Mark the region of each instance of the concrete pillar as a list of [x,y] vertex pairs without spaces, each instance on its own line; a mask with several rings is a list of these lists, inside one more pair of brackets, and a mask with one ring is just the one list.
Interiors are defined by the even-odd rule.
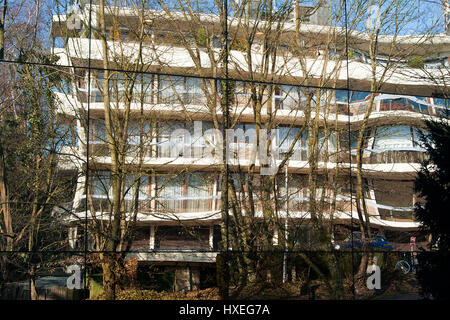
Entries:
[[[78,209],[81,205],[82,201],[85,201],[86,193],[85,195],[86,175],[83,174],[78,177],[77,182],[76,189],[73,202],[73,208]],[[82,147],[84,150],[85,148],[84,146],[83,148],[83,143],[80,142],[79,145],[80,151]],[[86,140],[82,140],[81,133],[80,136],[80,141],[86,142],[84,141]],[[77,120],[77,125],[79,125],[78,129],[79,127],[80,129],[80,122],[79,124]],[[80,133],[84,130],[79,130]]]
[[198,268],[191,268],[190,266],[190,284],[191,290],[199,290],[200,288],[200,269]]
[[274,232],[273,241],[273,245],[278,245],[278,241],[279,243],[278,238],[279,234],[278,233],[278,228],[275,228]]
[[156,209],[156,178],[154,173],[152,173],[150,178],[151,190],[150,194],[151,200],[151,211],[155,211]]
[[174,290],[177,292],[185,292],[190,291],[190,276],[189,267],[180,267],[175,269],[175,277]]
[[149,244],[149,248],[150,250],[154,250],[155,248],[155,226],[151,225],[153,226],[150,226],[150,231]]
[[217,198],[216,200],[217,193],[217,189],[218,179],[217,176],[214,180],[213,187],[213,192],[212,196],[213,196],[211,209],[213,210],[211,211],[215,211],[216,210],[216,206]]
[[176,268],[175,273],[175,279],[174,288],[176,292],[184,292],[196,290],[199,290],[200,286],[200,269],[195,267],[191,267],[187,266],[188,267],[180,267]]
[[209,246],[212,251],[214,248],[214,240],[213,242],[214,234],[214,227],[213,225],[209,227]]
[[69,233],[68,237],[69,245],[71,249],[75,249],[76,245],[77,233],[77,227],[75,226],[69,228]]

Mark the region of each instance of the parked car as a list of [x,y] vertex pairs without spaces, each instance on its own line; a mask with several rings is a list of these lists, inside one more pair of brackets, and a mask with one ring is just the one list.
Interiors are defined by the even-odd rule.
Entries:
[[[384,237],[381,235],[372,235],[370,241],[370,243],[373,248],[384,249],[392,249],[393,247],[391,243]],[[361,232],[353,232],[353,246],[352,244],[352,240],[351,235],[344,240],[343,246],[346,248],[361,248],[363,244],[362,239]]]

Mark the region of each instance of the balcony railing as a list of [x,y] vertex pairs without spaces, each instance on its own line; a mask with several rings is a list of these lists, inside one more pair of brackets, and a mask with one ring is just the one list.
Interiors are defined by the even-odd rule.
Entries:
[[[127,157],[137,157],[142,149],[143,153],[142,157],[152,157],[154,154],[152,146],[147,144],[141,149],[140,145],[136,145],[128,144],[125,151]],[[91,142],[89,148],[89,155],[92,157],[110,157],[111,153],[107,143]]]
[[412,151],[392,150],[388,150],[380,152],[371,152],[371,154],[368,158],[364,158],[363,161],[364,164],[371,164],[392,163],[420,163],[426,159],[426,154],[422,151],[416,150]]
[[[401,102],[396,102],[380,103],[380,112],[393,111],[407,111],[413,113],[418,113],[426,115],[437,116],[441,116],[448,117],[449,115],[444,108],[434,107],[430,106],[427,104],[421,104],[413,101],[409,101],[405,103]],[[365,114],[368,106],[368,102],[352,103],[350,105],[344,102],[340,101],[336,103],[336,107],[331,109],[332,112],[336,112],[340,115],[348,115],[352,116],[361,115]]]
[[401,110],[415,112],[425,114],[429,114],[429,108],[427,105],[423,104],[424,105],[413,102],[409,103],[409,99],[407,103],[397,102],[395,102],[391,101],[387,103],[380,103],[380,111],[394,111]]
[[[86,89],[82,89],[80,88],[75,96],[82,103],[100,103],[104,101],[103,96],[99,90],[94,88],[90,91],[90,95],[88,98],[88,93]],[[132,102],[137,103],[141,102],[150,104],[157,100],[151,92],[145,93],[141,92],[137,90],[133,93]],[[120,91],[117,93],[111,92],[110,98],[114,102],[118,101],[125,102],[126,97],[124,91]]]
[[178,240],[172,239],[166,239],[155,239],[155,250],[176,250],[178,251],[183,250],[210,250],[209,239],[182,239]]
[[210,146],[203,144],[175,144],[168,142],[157,143],[156,152],[156,157],[163,158],[180,158],[178,157],[187,158],[213,158],[215,153],[215,149]]
[[415,221],[414,218],[414,211],[412,210],[405,211],[393,210],[378,208],[379,213],[381,219],[389,221],[402,222],[410,222]]
[[[143,214],[155,214],[159,217],[161,216],[180,213],[211,212],[214,208],[217,212],[221,207],[220,195],[216,196],[194,197],[179,197],[178,199],[156,198],[155,202],[147,199],[138,201],[138,213]],[[374,203],[368,203],[369,208],[378,209],[379,216],[382,220],[398,222],[411,222],[415,221],[414,210],[409,208],[394,208],[390,209],[385,206]],[[327,197],[324,198],[324,202],[320,202],[321,198],[319,195],[316,199],[317,203],[317,209],[324,213],[330,212],[334,210],[338,212],[347,212],[350,208],[350,203],[348,197],[338,197],[334,206],[331,199]],[[100,197],[93,196],[88,205],[88,209],[100,213],[104,213],[106,220],[111,210],[111,200],[104,196]],[[308,197],[290,197],[288,204],[290,213],[307,213],[310,209],[310,201]],[[135,201],[127,199],[123,202],[123,207],[126,212],[134,212],[135,205]],[[286,205],[283,198],[278,203],[278,212],[284,212]],[[262,204],[260,200],[255,199],[254,203],[256,211],[262,211]],[[76,212],[82,212],[86,210],[86,202],[82,201],[80,206],[76,208]],[[136,242],[136,246],[146,245],[144,240]],[[164,249],[170,249],[168,246]]]
[[[290,160],[297,161],[307,161],[308,159],[308,151],[306,148],[302,148],[300,149],[294,149],[288,159]],[[282,160],[286,157],[288,149],[280,149],[278,155],[278,160]]]
[[[111,204],[112,200],[112,197],[108,198],[107,196],[99,196],[93,195],[91,199],[88,200],[88,209],[89,211],[92,207],[95,212],[101,212],[106,213],[111,212],[112,208]],[[149,199],[145,199],[141,200],[138,200],[138,213],[151,213],[155,211],[152,208],[152,201]],[[131,199],[123,199],[122,204],[125,212],[133,212],[135,208],[135,201]],[[86,201],[81,201],[79,207],[75,208],[76,212],[81,212],[86,210]]]
[[[415,150],[393,150],[377,151],[369,150],[365,149],[365,152],[370,152],[370,154],[365,153],[362,160],[363,164],[367,164],[400,163],[420,163],[426,159],[427,155],[423,151]],[[331,157],[332,161],[340,162],[345,163],[349,163],[351,158],[351,163],[356,163],[356,153],[353,149],[351,155],[347,152],[342,152]]]
[[[220,196],[211,196],[185,197],[182,196],[178,197],[157,197],[155,202],[149,199],[138,200],[137,211],[144,214],[157,213],[161,214],[197,212],[209,212],[213,210],[214,202],[216,202],[216,208],[219,207]],[[88,202],[88,210],[92,209],[96,212],[110,213],[112,209],[111,203],[112,197],[108,198],[107,196],[98,196],[94,195]],[[123,206],[123,210],[127,212],[134,212],[135,208],[135,201],[132,199],[124,199],[122,204]],[[81,201],[80,206],[76,208],[76,212],[81,212],[86,210],[86,201]]]
[[[148,104],[159,103],[163,104],[206,105],[207,100],[203,92],[179,92],[168,95],[158,94],[154,92],[146,92],[134,91],[132,102],[138,103],[142,102]],[[427,103],[422,104],[418,102],[409,100],[405,98],[407,102],[400,102],[392,101],[380,103],[379,112],[392,111],[404,111],[448,118],[450,113],[445,108],[437,106],[432,106]],[[342,115],[349,115],[351,116],[362,115],[366,112],[368,105],[368,101],[356,102],[349,104],[344,101],[338,101],[330,106],[330,112]],[[293,110],[303,110],[305,106],[305,101],[298,101],[287,96],[273,96],[273,102],[276,109]],[[94,103],[103,102],[103,97],[100,91],[95,88],[92,89],[89,98],[87,90],[83,88],[79,88],[75,96],[80,102],[85,103],[89,102]],[[235,93],[232,99],[231,103],[243,106],[247,106],[251,95],[245,93]],[[125,102],[125,93],[121,91],[117,95],[111,94],[113,101],[119,99],[120,102]],[[267,104],[269,98],[266,94],[263,100],[263,105]],[[320,107],[323,113],[325,105]]]
[[160,94],[159,99],[159,103],[166,104],[184,104],[189,105],[187,104],[198,105],[203,105],[206,103],[206,99],[204,94],[202,93],[197,93],[182,92],[178,93],[174,93],[168,96],[164,96]]
[[[169,158],[176,159],[180,158],[191,159],[213,159],[219,156],[219,151],[212,146],[201,144],[176,144],[165,142],[145,145],[143,151],[143,157],[150,158]],[[403,163],[421,163],[426,159],[427,155],[421,150],[374,150],[366,149],[363,158],[363,164]],[[230,161],[250,161],[255,152],[255,146],[248,143],[231,143],[228,148]],[[91,142],[89,149],[89,155],[92,157],[110,157],[110,152],[107,143]],[[349,163],[351,158],[352,163],[356,163],[356,154],[354,149],[350,155],[347,151],[343,150],[338,153],[330,153],[329,161],[334,162]],[[304,148],[292,150],[289,160],[296,161],[308,161],[308,151]],[[128,145],[126,152],[127,157],[138,157],[141,149],[138,145]],[[286,155],[286,149],[279,149],[277,160],[282,160]],[[324,161],[324,153],[320,153],[318,161]],[[259,159],[259,152],[255,153],[256,159]]]
[[160,197],[156,198],[156,212],[165,213],[173,213],[196,212],[207,212],[212,211],[213,203],[218,197],[211,196],[193,197],[183,197],[181,196],[174,199]]

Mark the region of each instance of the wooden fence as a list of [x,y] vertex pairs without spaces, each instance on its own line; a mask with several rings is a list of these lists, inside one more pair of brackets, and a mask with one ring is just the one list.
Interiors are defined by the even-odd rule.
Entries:
[[[72,290],[65,287],[55,286],[50,288],[43,288],[37,289],[38,300],[80,300],[84,299],[90,295],[84,290]],[[30,291],[25,285],[21,284],[6,284],[1,293],[0,300],[30,300]]]

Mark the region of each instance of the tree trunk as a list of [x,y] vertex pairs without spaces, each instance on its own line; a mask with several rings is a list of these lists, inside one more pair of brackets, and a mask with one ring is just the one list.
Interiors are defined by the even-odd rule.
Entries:
[[4,158],[4,154],[3,149],[0,145],[0,203],[1,203],[0,207],[0,211],[3,216],[3,222],[5,230],[4,231],[6,234],[6,251],[11,251],[13,247],[13,240],[12,235],[13,237],[12,221],[11,214],[9,206],[9,199],[6,180],[6,168]]
[[116,253],[107,252],[100,254],[102,270],[103,274],[103,299],[108,300],[115,300],[116,294],[119,288],[120,273],[121,267],[121,259],[120,254]]
[[38,300],[38,296],[36,288],[36,282],[35,284],[36,279],[35,270],[34,266],[31,266],[30,275],[29,286],[30,284],[30,300]]
[[0,59],[3,60],[4,58],[4,35],[6,18],[7,6],[7,0],[3,0],[3,4],[2,13],[0,20]]

